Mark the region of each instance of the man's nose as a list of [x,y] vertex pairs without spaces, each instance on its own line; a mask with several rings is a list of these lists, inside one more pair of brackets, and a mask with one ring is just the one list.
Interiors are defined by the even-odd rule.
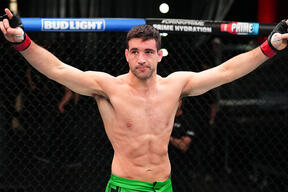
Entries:
[[146,59],[143,53],[139,53],[138,58],[138,63],[143,64],[146,62]]

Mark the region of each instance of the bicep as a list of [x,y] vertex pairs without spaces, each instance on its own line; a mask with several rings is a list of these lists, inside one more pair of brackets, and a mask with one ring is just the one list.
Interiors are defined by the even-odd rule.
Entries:
[[69,65],[63,64],[62,68],[60,69],[59,70],[55,78],[55,79],[58,83],[62,84],[67,87],[73,91],[82,95],[91,96],[95,95],[99,95],[107,97],[106,91],[104,87],[104,82],[107,82],[112,81],[113,77],[107,74],[102,72],[86,71],[82,71]]
[[206,92],[223,84],[228,81],[228,76],[224,74],[226,73],[223,71],[226,71],[219,66],[213,68],[199,72],[195,73],[196,72],[188,72],[185,76],[185,81],[186,81],[185,85],[183,89],[183,94],[189,96],[195,96],[200,95]]

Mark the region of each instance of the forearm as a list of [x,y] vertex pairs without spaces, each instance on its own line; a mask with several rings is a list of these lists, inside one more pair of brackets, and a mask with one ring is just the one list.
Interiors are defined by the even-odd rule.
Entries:
[[255,69],[269,58],[264,55],[259,47],[258,47],[248,52],[244,53],[243,53],[232,58],[221,65],[219,66],[221,71],[225,72],[223,74],[225,81],[224,83],[228,83],[237,79],[249,73]]
[[60,68],[64,65],[60,60],[51,53],[45,49],[38,45],[32,41],[30,46],[25,50],[20,52],[27,61],[36,69],[43,74],[49,78],[57,81],[57,73]]

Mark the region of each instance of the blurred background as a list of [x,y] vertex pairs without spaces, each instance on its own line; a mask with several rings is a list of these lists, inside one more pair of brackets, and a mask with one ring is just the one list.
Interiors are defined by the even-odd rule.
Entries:
[[[185,98],[176,115],[172,138],[179,141],[187,141],[184,149],[171,142],[169,146],[169,154],[172,165],[172,178],[175,192],[271,192],[288,191],[288,162],[286,157],[288,141],[288,103],[287,54],[283,53],[266,62],[251,74],[227,85],[212,90],[201,96]],[[0,192],[12,192],[47,192],[96,192],[104,190],[110,175],[110,168],[113,152],[104,130],[102,121],[94,99],[79,95],[47,78],[35,70],[14,50],[1,35],[0,40],[0,159]],[[1,0],[0,10],[9,7],[23,17],[108,18],[164,18],[275,23],[287,17],[288,0],[201,0],[122,0],[27,0],[23,1]],[[36,42],[53,53],[64,62],[83,70],[92,70],[103,71],[116,76],[127,72],[128,68],[124,56],[126,34],[122,32],[79,32],[75,33],[37,32],[29,32],[29,36]],[[240,36],[193,33],[174,33],[162,38],[163,47],[169,52],[158,66],[159,75],[166,76],[178,70],[200,71],[216,66],[234,56],[257,47],[267,37],[261,36]]]

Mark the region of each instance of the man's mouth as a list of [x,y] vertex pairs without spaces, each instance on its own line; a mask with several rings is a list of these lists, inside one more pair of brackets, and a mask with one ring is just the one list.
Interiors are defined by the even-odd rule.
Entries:
[[148,67],[146,66],[137,66],[136,69],[141,71],[145,71]]

